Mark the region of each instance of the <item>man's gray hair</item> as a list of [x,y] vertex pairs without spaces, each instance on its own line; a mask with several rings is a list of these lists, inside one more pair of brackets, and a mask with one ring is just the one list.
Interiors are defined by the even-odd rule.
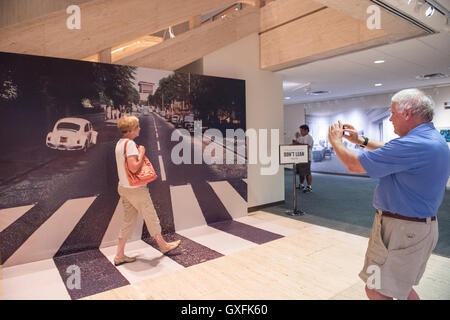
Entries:
[[423,92],[417,89],[413,88],[414,89],[407,89],[400,91],[393,96],[391,100],[393,102],[397,102],[398,104],[397,111],[400,113],[406,110],[411,110],[414,117],[418,118],[424,121],[428,122],[433,120],[434,113],[434,109],[435,105],[433,100]]

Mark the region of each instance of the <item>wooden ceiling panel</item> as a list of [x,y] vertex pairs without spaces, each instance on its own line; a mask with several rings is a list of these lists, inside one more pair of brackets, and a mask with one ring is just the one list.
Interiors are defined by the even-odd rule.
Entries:
[[186,0],[126,0],[94,0],[80,5],[81,11],[81,30],[69,30],[66,26],[66,21],[69,16],[65,11],[60,11],[0,29],[0,51],[22,53],[65,58],[82,59],[101,51],[133,40],[141,36],[148,35],[185,21],[200,14],[205,14],[234,4],[236,0],[190,0],[187,5]]
[[[380,8],[381,12],[381,29],[368,29],[367,20],[369,16],[366,11],[368,6],[371,2],[364,0],[358,1],[360,5],[350,8],[355,0],[344,1],[324,0],[314,0],[320,5],[331,5],[325,9],[320,9],[299,19],[292,20],[275,28],[268,30],[260,35],[260,67],[265,70],[276,71],[330,57],[423,35],[425,31],[410,23]],[[301,2],[294,0],[282,0],[290,3],[291,9],[295,6],[302,7]],[[266,11],[270,10],[271,6],[267,6]],[[361,13],[364,7],[364,15]]]
[[265,7],[261,8],[261,24],[260,31],[263,32],[281,25],[285,23],[304,16],[321,9],[326,8],[326,6],[315,2],[311,0],[294,1],[290,0],[278,0]]
[[248,7],[213,23],[204,24],[194,29],[135,54],[120,60],[114,63],[125,65],[131,65],[166,70],[176,70],[213,52],[227,45],[237,41],[249,35],[259,31],[260,13],[259,8]]

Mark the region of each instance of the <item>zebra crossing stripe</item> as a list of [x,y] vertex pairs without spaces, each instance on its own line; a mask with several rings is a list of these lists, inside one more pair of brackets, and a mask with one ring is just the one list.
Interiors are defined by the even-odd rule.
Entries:
[[158,155],[158,158],[160,167],[160,171],[161,179],[162,181],[166,181],[166,176],[163,160],[161,155]]
[[175,231],[191,228],[195,226],[204,225],[207,223],[193,191],[192,187],[189,183],[188,185],[174,186],[170,186],[170,193],[172,205],[172,209],[174,221]]
[[232,253],[257,246],[258,244],[241,238],[233,235],[208,226],[200,226],[193,228],[177,231],[177,233],[196,242],[200,244],[224,255],[232,254]]
[[29,205],[11,208],[3,209],[0,210],[0,232],[1,232],[13,223],[34,206],[34,203],[33,205]]
[[61,278],[60,274],[52,258],[39,261],[3,268],[2,273],[2,294],[1,299],[6,300],[70,300],[70,297]]
[[4,264],[5,267],[15,265],[52,258],[59,249],[83,215],[97,196],[84,198],[68,200],[39,228],[14,252]]
[[[101,248],[112,246],[117,244],[118,237],[123,218],[124,213],[123,204],[121,200],[119,200],[116,207],[115,211],[106,231],[103,237],[100,247]],[[135,228],[129,240],[133,241],[134,240],[140,240],[142,236],[142,232],[144,221],[142,215],[138,214]]]
[[[184,269],[184,267],[168,257],[163,255],[161,252],[143,241],[140,240],[134,241],[126,243],[126,255],[132,257],[136,257],[136,261],[132,264],[126,264],[116,267],[121,274],[132,284],[138,282],[148,279],[153,278],[182,269]],[[100,250],[112,264],[117,250],[117,246],[111,246],[111,247],[100,249]]]
[[239,194],[230,184],[229,182],[225,181],[219,181],[215,182],[208,182],[233,219],[239,218],[247,215],[247,203]]

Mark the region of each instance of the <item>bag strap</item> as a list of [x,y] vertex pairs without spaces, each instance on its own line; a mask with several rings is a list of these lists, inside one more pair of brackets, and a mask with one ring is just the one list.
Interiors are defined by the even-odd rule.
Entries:
[[[127,139],[124,145],[124,151],[125,161],[127,157],[126,154],[127,143],[131,140],[129,139]],[[136,143],[136,147],[139,148],[139,147]]]
[[124,154],[126,160],[126,150],[127,144],[129,140],[130,139],[127,139],[124,145]]

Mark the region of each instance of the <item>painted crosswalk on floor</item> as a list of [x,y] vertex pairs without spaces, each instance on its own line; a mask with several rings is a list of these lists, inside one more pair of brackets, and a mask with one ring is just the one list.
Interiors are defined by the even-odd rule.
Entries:
[[[144,222],[140,216],[132,238],[126,246],[127,255],[137,257],[136,262],[115,267],[113,261],[116,249],[116,240],[123,211],[120,200],[113,203],[106,203],[108,198],[102,195],[68,200],[60,205],[48,219],[36,227],[29,237],[6,251],[11,253],[3,266],[2,278],[3,288],[3,299],[78,299],[150,278],[159,276],[256,246],[294,233],[297,231],[246,217],[246,212],[240,211],[236,203],[245,204],[242,193],[234,188],[232,184],[224,180],[197,185],[170,186],[170,191],[176,232],[164,236],[169,241],[182,240],[180,247],[165,255],[160,253],[152,239],[141,238]],[[11,209],[9,219],[3,230],[10,228],[15,222],[10,220],[19,219],[28,214],[36,205],[32,205],[19,209]],[[95,234],[88,237],[95,247],[76,251],[76,245],[85,230]],[[187,211],[198,224],[190,224],[182,219]],[[96,214],[107,219],[99,225],[92,225]],[[50,282],[46,289],[43,289],[42,276],[48,277]],[[79,286],[72,284],[77,273],[80,277]],[[215,198],[217,203],[207,203],[206,199]]]

